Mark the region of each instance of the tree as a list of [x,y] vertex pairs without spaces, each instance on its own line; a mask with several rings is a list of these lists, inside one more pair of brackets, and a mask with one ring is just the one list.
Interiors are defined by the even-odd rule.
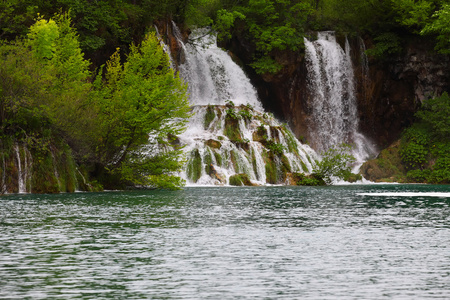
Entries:
[[[158,182],[159,178],[179,169],[182,165],[178,150],[170,150],[166,147],[155,147],[168,144],[168,136],[174,136],[182,131],[189,115],[189,105],[186,93],[186,86],[170,67],[169,57],[160,46],[159,42],[154,34],[148,34],[140,46],[133,45],[125,63],[121,64],[119,51],[113,54],[106,67],[105,82],[102,81],[100,72],[95,84],[96,91],[93,99],[98,106],[99,140],[101,141],[97,148],[97,159],[114,173],[119,174],[124,178],[144,185]],[[150,142],[155,145],[147,155],[142,155],[142,147]],[[171,179],[175,183],[174,187],[180,183]],[[174,163],[160,164],[165,161]]]
[[229,38],[231,36],[229,32],[236,28],[239,30],[241,35],[246,37],[254,44],[253,59],[251,66],[259,73],[275,73],[281,70],[283,66],[274,58],[276,52],[282,50],[297,51],[303,49],[303,37],[307,29],[307,23],[314,11],[312,1],[286,1],[264,0],[251,0],[240,2],[236,5],[227,10],[223,9],[219,10],[217,15],[215,27],[219,32],[219,37]]
[[426,24],[421,32],[422,35],[428,34],[432,34],[437,35],[437,39],[436,50],[442,53],[446,54],[450,54],[450,4],[443,4],[442,8],[434,13],[432,16],[432,21]]

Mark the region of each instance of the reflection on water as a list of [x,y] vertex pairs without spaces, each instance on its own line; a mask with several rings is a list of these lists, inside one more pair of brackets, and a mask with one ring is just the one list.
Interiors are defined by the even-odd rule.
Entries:
[[[0,198],[0,299],[68,299],[292,299],[397,299],[450,298],[450,199],[422,193],[449,193],[449,186],[406,185],[321,187],[187,188],[182,191],[145,191],[67,194],[63,195],[10,195]],[[396,193],[382,195],[373,193]]]

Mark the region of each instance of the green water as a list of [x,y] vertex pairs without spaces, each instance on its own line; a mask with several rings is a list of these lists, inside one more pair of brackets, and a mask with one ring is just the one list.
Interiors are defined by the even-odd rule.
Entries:
[[[181,191],[149,191],[86,193],[54,195],[8,195],[0,198],[0,299],[298,299],[450,299],[450,187],[419,185],[353,185],[349,186],[319,187],[187,188]],[[390,196],[366,194],[396,192]]]

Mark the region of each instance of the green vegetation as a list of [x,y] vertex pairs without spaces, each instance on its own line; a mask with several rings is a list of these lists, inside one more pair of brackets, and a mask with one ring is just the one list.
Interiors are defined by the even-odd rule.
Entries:
[[265,146],[267,146],[265,147],[275,155],[280,156],[281,156],[286,149],[285,148],[282,144],[278,143],[275,142],[271,140],[272,141],[267,141]]
[[407,177],[409,181],[418,182],[441,183],[450,183],[450,96],[445,92],[441,97],[438,97],[424,101],[422,108],[415,115],[420,119],[416,123],[405,131],[402,141],[402,147],[400,153],[402,159],[402,163],[406,166],[407,172]]
[[204,128],[207,130],[213,120],[215,119],[216,115],[216,113],[214,108],[212,105],[208,105],[205,116],[204,121]]
[[305,186],[322,186],[326,185],[325,181],[319,176],[315,174],[305,175],[307,174],[299,173],[292,173],[291,177],[296,185]]
[[229,177],[229,184],[233,186],[253,186],[247,174],[237,174]]
[[315,174],[315,177],[324,180],[325,184],[326,183],[331,185],[333,177],[345,180],[356,177],[352,176],[351,169],[351,165],[356,159],[350,154],[351,146],[346,144],[343,144],[336,147],[330,149],[322,153],[322,157],[320,161],[317,161],[313,169],[313,173]]
[[[105,72],[102,67],[96,77],[89,70],[90,63],[84,57],[76,31],[71,25],[71,19],[68,14],[60,14],[51,19],[40,18],[31,26],[27,37],[11,42],[0,42],[0,118],[1,140],[13,139],[15,143],[26,145],[35,156],[35,168],[48,168],[48,148],[57,145],[63,150],[68,144],[72,150],[69,155],[74,157],[77,164],[88,170],[92,178],[97,178],[106,188],[119,188],[129,184],[134,185],[160,186],[177,188],[182,182],[168,174],[181,168],[180,150],[166,150],[159,147],[169,143],[168,136],[174,136],[182,131],[189,111],[185,86],[169,67],[169,60],[153,34],[147,34],[140,45],[131,45],[126,61],[122,64],[118,49],[107,63]],[[150,134],[153,141],[152,155],[142,155],[140,149],[148,143]],[[42,191],[54,191],[50,186]],[[8,151],[2,143],[2,152]],[[67,164],[73,164],[69,158]]]
[[374,181],[387,181],[408,182],[431,183],[450,183],[450,137],[449,133],[450,123],[450,98],[446,92],[442,96],[427,100],[423,104],[422,109],[415,113],[418,119],[412,126],[405,130],[402,139],[390,147],[382,151],[378,158],[365,163],[361,169],[361,173],[367,178]]
[[238,1],[222,0],[173,0],[164,2],[153,0],[129,1],[124,0],[104,1],[74,0],[37,1],[25,0],[13,0],[0,2],[0,39],[12,41],[19,37],[24,38],[29,32],[29,27],[35,22],[38,12],[45,20],[59,13],[67,13],[79,35],[80,47],[98,68],[119,46],[125,55],[131,50],[129,46],[133,42],[141,42],[145,37],[145,32],[156,23],[172,19],[183,28],[211,26],[218,34],[220,40],[227,41],[234,37],[246,39],[246,48],[250,50],[248,63],[257,73],[275,73],[281,70],[285,65],[280,52],[289,52],[301,55],[304,47],[302,38],[315,30],[336,30],[339,34],[354,35],[370,35],[376,44],[368,52],[380,58],[400,51],[405,37],[409,35],[428,36],[435,41],[436,49],[443,53],[449,53],[450,39],[449,18],[450,4],[448,0],[310,0],[242,0]]
[[[173,0],[166,2],[151,0],[132,1],[118,0],[111,1],[65,0],[48,1],[13,0],[0,2],[0,154],[10,172],[17,172],[11,158],[12,144],[28,148],[36,164],[33,174],[41,174],[35,185],[49,184],[42,191],[66,190],[73,191],[76,180],[86,186],[95,180],[96,188],[121,188],[131,185],[177,188],[183,183],[171,174],[182,166],[181,149],[169,150],[170,138],[182,131],[189,113],[185,85],[169,67],[169,60],[152,31],[155,23],[164,26],[174,20],[181,28],[209,26],[216,31],[224,47],[240,42],[245,50],[243,61],[255,72],[261,74],[276,73],[290,66],[288,56],[302,57],[304,51],[303,38],[315,30],[336,30],[339,36],[366,36],[374,42],[367,53],[380,60],[402,51],[402,47],[409,38],[426,36],[440,53],[450,54],[450,1],[446,0],[240,0]],[[438,183],[448,182],[449,116],[448,94],[426,101],[422,110],[417,115],[419,122],[406,131],[397,152],[406,175],[396,161],[385,158],[377,170],[390,170],[389,178]],[[269,151],[266,158],[270,163],[266,167],[268,181],[279,181],[274,156],[283,164],[283,150],[297,151],[292,138],[288,135],[286,150],[276,139],[268,140],[267,128],[260,126],[252,139],[263,143]],[[239,131],[239,119],[249,120],[255,115],[251,107],[236,108],[231,101],[226,105],[225,136],[245,150],[248,144]],[[341,152],[326,154],[315,170],[324,179],[334,176],[355,180],[343,162],[349,163],[352,159]],[[55,164],[49,154],[64,153],[55,165],[64,178],[60,183],[42,171]],[[219,112],[210,107],[207,111],[204,126],[208,127]],[[80,169],[88,180],[77,178]],[[194,179],[199,171],[190,170]]]
[[201,156],[198,149],[194,149],[190,154],[190,158],[187,165],[187,175],[190,180],[196,183],[201,176],[202,174],[202,161]]

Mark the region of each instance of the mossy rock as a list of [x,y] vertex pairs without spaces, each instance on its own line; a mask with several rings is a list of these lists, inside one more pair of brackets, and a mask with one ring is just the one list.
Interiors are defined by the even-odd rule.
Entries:
[[285,178],[285,174],[289,172],[291,172],[291,168],[288,158],[284,155],[282,155],[281,158],[282,165],[281,168],[282,173],[283,172]]
[[325,181],[321,177],[316,174],[293,173],[292,173],[287,173],[286,179],[286,183],[290,185],[309,186],[322,186],[326,185]]
[[198,149],[194,149],[191,153],[191,154],[187,167],[187,174],[189,179],[193,182],[197,182],[200,177],[201,177],[202,173],[202,161],[201,156]]
[[247,174],[237,174],[229,177],[229,184],[235,186],[253,186]]
[[205,145],[211,147],[209,148],[220,149],[222,147],[222,143],[213,139],[208,139],[210,140],[205,141]]
[[212,121],[215,119],[216,115],[215,109],[214,106],[210,105],[208,105],[206,111],[206,113],[204,119],[204,128],[205,130],[208,129]]
[[400,140],[394,143],[386,149],[382,150],[376,159],[369,160],[362,165],[360,169],[360,174],[368,180],[376,182],[406,182],[406,170],[402,163],[401,158],[399,153],[400,149]]
[[265,142],[267,142],[268,137],[267,133],[267,129],[262,125],[258,127],[256,131],[254,131],[252,137],[253,141],[259,142],[263,144],[265,144]]
[[235,142],[241,142],[242,140],[242,136],[239,127],[239,120],[232,117],[228,114],[227,115],[225,119],[225,125],[224,134],[228,137],[230,141]]
[[223,159],[221,154],[215,151],[212,153],[214,153],[215,159],[218,166],[222,166],[223,162]]
[[349,173],[350,174],[346,174],[344,178],[345,181],[352,183],[362,180],[362,176],[361,174]]
[[277,176],[277,166],[274,160],[269,157],[265,158],[265,164],[266,178],[266,182],[270,184],[274,184],[278,183]]

